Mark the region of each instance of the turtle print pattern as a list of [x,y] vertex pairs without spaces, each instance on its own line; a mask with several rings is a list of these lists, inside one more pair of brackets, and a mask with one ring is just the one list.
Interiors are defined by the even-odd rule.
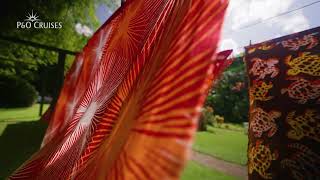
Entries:
[[275,122],[275,119],[279,118],[281,116],[281,112],[275,111],[266,112],[262,109],[260,108],[256,108],[251,112],[251,116],[250,127],[251,131],[253,132],[255,137],[261,137],[264,132],[268,132],[268,137],[269,137],[273,136],[276,132],[277,130],[277,126]]
[[248,180],[279,179],[320,180],[320,96],[320,46],[319,42],[320,34],[320,27],[312,29],[246,47],[245,57],[249,82],[249,100],[250,104],[249,119],[249,131],[248,166],[249,169]]
[[301,38],[297,37],[292,39],[285,40],[281,42],[284,48],[288,48],[290,50],[295,51],[299,50],[299,48],[303,46],[307,46],[306,49],[311,49],[318,45],[319,41],[317,37],[313,36],[319,33],[313,33],[311,34],[305,35]]
[[304,145],[296,143],[288,145],[289,150],[294,150],[294,151],[293,155],[281,161],[281,167],[289,170],[294,180],[319,180],[320,172],[320,158],[319,154],[315,153],[311,149]]
[[268,145],[263,145],[261,141],[257,141],[255,145],[256,146],[249,146],[249,151],[248,168],[249,174],[253,174],[254,171],[256,171],[259,175],[265,179],[272,179],[272,174],[267,172],[270,166],[272,161],[277,159],[278,155],[277,151],[273,152],[271,150]]
[[257,50],[259,50],[266,51],[271,49],[275,47],[277,45],[275,44],[263,44],[255,47],[253,47],[250,49],[248,51],[249,54],[253,53]]
[[267,101],[273,98],[274,97],[267,94],[269,94],[269,90],[273,87],[273,85],[272,83],[267,83],[263,81],[254,81],[252,87],[250,89],[250,93],[251,99],[256,100],[254,101],[258,100],[263,101]]
[[292,139],[296,140],[300,140],[305,137],[308,138],[312,139],[318,142],[320,142],[320,115],[316,110],[312,109],[307,109],[304,114],[300,115],[296,115],[296,111],[293,111],[289,113],[286,119],[287,123],[291,126],[291,130],[288,131],[287,136]]
[[302,52],[298,57],[294,58],[293,59],[291,54],[287,57],[286,58],[286,63],[290,68],[287,72],[287,74],[291,76],[301,74],[299,73],[304,73],[313,76],[320,76],[320,55],[316,55],[312,54],[309,52]]
[[287,88],[283,88],[281,91],[282,94],[288,93],[288,96],[293,99],[297,100],[297,102],[301,104],[305,104],[308,100],[316,99],[319,98],[317,101],[319,104],[320,102],[320,80],[311,81],[301,78],[295,77],[297,78],[290,78],[291,80],[295,80],[294,82],[290,84]]
[[254,76],[258,76],[257,79],[264,79],[268,74],[272,78],[276,77],[279,73],[279,69],[276,67],[276,63],[277,65],[279,61],[278,59],[272,58],[265,60],[258,58],[253,58],[252,61],[254,62],[253,65],[253,66],[249,72],[250,73],[254,75]]

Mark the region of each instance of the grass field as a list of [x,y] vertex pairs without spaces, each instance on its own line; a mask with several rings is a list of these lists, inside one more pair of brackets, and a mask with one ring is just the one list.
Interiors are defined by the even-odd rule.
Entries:
[[223,173],[216,171],[213,170],[199,164],[193,161],[189,161],[189,162],[182,175],[181,180],[233,180],[237,179],[237,178],[223,174]]
[[[6,128],[2,133],[0,137],[0,179],[4,179],[12,173],[16,169],[34,153],[39,149],[46,127],[46,122],[28,120],[28,121],[24,122],[7,124]],[[2,123],[0,123],[0,126],[2,126]]]
[[209,132],[200,132],[196,134],[196,139],[194,144],[193,149],[200,152],[211,155],[221,159],[239,164],[245,165],[247,161],[247,148],[248,140],[247,135],[245,135],[243,131],[235,131],[229,130],[210,127]]
[[[38,114],[40,105],[38,104],[36,104],[31,107],[27,108],[10,108],[8,109],[4,108],[0,108],[0,122],[3,121],[8,121],[15,120],[24,121],[32,119],[37,119],[39,118]],[[43,113],[47,109],[49,105],[45,103]]]
[[[7,125],[19,122],[34,121],[39,119],[38,112],[39,114],[39,109],[40,105],[39,104],[35,104],[34,106],[27,108],[12,108],[8,109],[4,108],[0,108],[0,136],[7,126]],[[45,103],[43,113],[47,109],[49,105]]]
[[[0,168],[0,179],[5,179],[9,175],[17,168],[35,152],[39,149],[46,127],[47,123],[38,121],[39,119],[38,112],[39,114],[39,105],[37,104],[29,108],[22,108],[0,109]],[[44,106],[44,111],[48,108],[48,104]]]

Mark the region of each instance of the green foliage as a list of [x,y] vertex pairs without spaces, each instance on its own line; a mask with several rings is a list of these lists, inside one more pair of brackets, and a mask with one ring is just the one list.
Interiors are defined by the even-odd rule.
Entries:
[[239,123],[248,121],[248,109],[249,105],[248,94],[247,81],[245,67],[243,62],[239,59],[225,72],[224,72],[222,77],[218,83],[213,89],[207,99],[206,105],[211,106],[215,110],[215,114],[223,116],[226,122],[230,122]]
[[[13,37],[42,44],[56,47],[73,51],[80,51],[84,46],[89,38],[77,33],[74,26],[78,23],[84,24],[94,30],[98,28],[99,22],[96,16],[96,11],[97,7],[103,4],[113,10],[118,7],[113,0],[26,0],[22,1],[18,0],[5,1],[1,4],[0,9],[1,20],[0,23],[0,31],[2,36],[6,36]],[[57,64],[58,54],[55,52],[0,40],[0,73],[12,74],[23,78],[32,84],[40,91],[40,79],[46,82],[55,82],[56,74],[55,64]],[[56,22],[62,22],[62,29],[16,29],[16,22],[25,20],[28,13],[32,11],[37,14],[42,21]],[[67,56],[66,63],[66,69],[70,66],[75,56]],[[45,94],[51,94],[52,88],[49,83]],[[44,69],[49,69],[45,73]]]
[[214,123],[215,124],[216,124],[220,125],[224,123],[224,117],[217,115],[215,115],[213,119]]
[[1,99],[0,103],[0,107],[28,107],[35,103],[37,96],[37,92],[33,86],[25,80],[18,77],[12,75],[8,75],[0,74],[0,99]]
[[[222,129],[226,129],[230,130],[235,131],[245,132],[245,128],[243,124],[236,123],[238,124],[232,123],[225,123],[218,125],[219,124],[214,124],[214,126],[212,127]],[[209,129],[210,131],[210,128]]]
[[198,131],[206,131],[207,129],[207,125],[213,122],[213,109],[211,107],[207,106],[208,107],[203,108],[201,113],[200,118],[198,122]]
[[211,118],[208,118],[208,120],[207,123],[208,121],[207,125],[214,126],[215,122],[215,116],[213,114],[209,117]]

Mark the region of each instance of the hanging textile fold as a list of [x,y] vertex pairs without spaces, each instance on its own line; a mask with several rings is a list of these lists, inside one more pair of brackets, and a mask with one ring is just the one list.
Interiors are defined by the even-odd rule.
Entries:
[[210,79],[213,75],[214,55],[219,38],[224,15],[228,2],[219,0],[132,0],[125,3],[93,36],[83,50],[77,57],[67,76],[57,104],[50,117],[49,126],[44,138],[41,149],[14,172],[10,179],[147,179],[177,179],[186,161],[201,108],[211,83]]

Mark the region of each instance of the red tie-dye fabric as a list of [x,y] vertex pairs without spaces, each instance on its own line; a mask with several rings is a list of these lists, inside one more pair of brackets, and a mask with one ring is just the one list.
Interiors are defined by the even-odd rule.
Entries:
[[41,148],[9,178],[13,179],[147,179],[178,179],[181,170],[185,164],[193,135],[195,131],[199,113],[209,87],[215,61],[213,57],[219,37],[227,2],[219,0],[133,0],[126,3],[95,33],[81,53],[77,57],[70,71],[67,75],[64,85],[56,106],[50,118],[50,123]]
[[217,54],[215,58],[215,62],[213,66],[213,69],[212,73],[214,82],[219,76],[220,78],[221,72],[222,74],[224,70],[232,64],[233,60],[234,59],[228,59],[228,58],[231,54],[234,51],[232,50],[227,50],[217,53]]

